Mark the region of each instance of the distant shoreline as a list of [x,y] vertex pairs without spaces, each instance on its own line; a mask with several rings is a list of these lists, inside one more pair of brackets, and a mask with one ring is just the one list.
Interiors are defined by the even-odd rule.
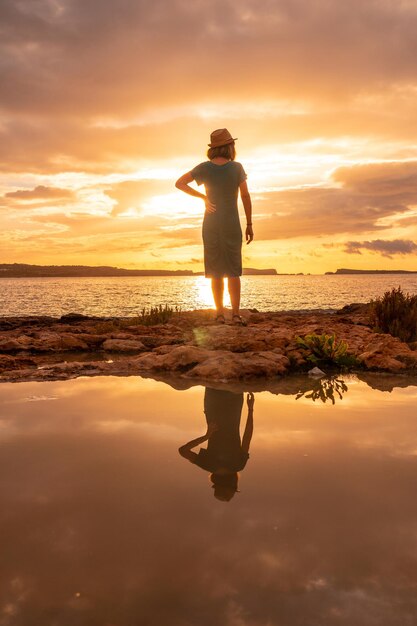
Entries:
[[347,269],[341,268],[343,269],[338,269],[334,272],[325,272],[325,275],[343,275],[366,274],[384,274],[382,275],[389,274],[417,274],[417,270],[373,270],[351,269]]
[[[181,277],[189,276],[194,277],[204,276],[204,272],[195,272],[191,270],[167,270],[127,269],[108,266],[78,266],[74,265],[62,266],[46,266],[23,264],[0,264],[0,278],[26,278],[49,277],[61,278],[66,277],[123,277],[127,276],[164,277],[168,276]],[[261,269],[257,268],[243,268],[243,275],[278,275],[277,271],[272,268]]]
[[[103,278],[126,277],[199,277],[204,276],[204,272],[195,272],[191,270],[167,270],[145,269],[128,269],[109,266],[91,266],[75,265],[47,266],[13,263],[15,264],[0,264],[0,278],[82,278],[99,277]],[[417,274],[417,270],[375,270],[340,268],[334,272],[328,271],[322,274],[278,272],[273,268],[243,268],[243,276],[307,276],[314,275],[318,276],[333,275],[410,275]]]

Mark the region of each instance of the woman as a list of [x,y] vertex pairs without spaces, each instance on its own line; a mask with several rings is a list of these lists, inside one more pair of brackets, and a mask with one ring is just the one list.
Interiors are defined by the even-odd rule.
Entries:
[[[223,299],[224,287],[224,278],[228,277],[228,287],[232,308],[232,320],[233,324],[246,325],[240,314],[240,277],[242,273],[242,259],[241,255],[242,237],[237,204],[239,190],[242,199],[247,221],[245,236],[248,245],[253,239],[251,200],[246,181],[246,174],[241,164],[236,162],[235,140],[226,128],[213,131],[207,153],[208,161],[201,163],[177,180],[176,187],[187,194],[203,199],[205,206],[203,229],[205,276],[211,278],[212,289],[216,310],[216,322],[225,323]],[[194,179],[198,185],[205,184],[206,196],[189,185]]]
[[[204,411],[207,422],[207,430],[206,434],[190,441],[179,448],[179,454],[194,464],[211,473],[210,477],[214,491],[214,496],[220,500],[229,501],[238,490],[239,472],[243,470],[249,457],[249,449],[253,431],[254,394],[250,392],[247,397],[248,414],[243,437],[240,436],[240,423],[244,397],[242,393],[236,393],[225,390],[206,388],[204,399]],[[200,446],[207,441],[207,448],[200,448],[199,452],[194,452],[193,448]]]

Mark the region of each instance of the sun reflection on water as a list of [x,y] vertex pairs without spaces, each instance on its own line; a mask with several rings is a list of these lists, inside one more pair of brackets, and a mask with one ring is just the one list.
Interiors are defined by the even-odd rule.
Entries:
[[[199,302],[205,307],[214,308],[214,304],[212,292],[211,287],[211,283],[210,279],[201,276],[196,279],[195,287],[196,293]],[[230,306],[230,300],[227,288],[227,280],[225,280],[225,284],[224,301],[225,306]]]

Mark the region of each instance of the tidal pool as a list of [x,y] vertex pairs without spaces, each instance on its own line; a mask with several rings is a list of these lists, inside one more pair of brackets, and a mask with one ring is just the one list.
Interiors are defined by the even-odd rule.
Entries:
[[0,385],[0,491],[1,495],[0,626],[414,626],[417,622],[417,384],[380,392],[354,377],[318,383],[301,382],[299,395],[297,385],[248,395],[236,389],[207,389],[201,386],[179,391],[165,383],[139,378],[99,377],[53,382]]

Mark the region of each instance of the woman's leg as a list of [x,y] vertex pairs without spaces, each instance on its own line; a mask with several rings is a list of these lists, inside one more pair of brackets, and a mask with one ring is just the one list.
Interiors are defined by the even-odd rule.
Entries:
[[215,306],[217,311],[217,315],[224,314],[223,298],[224,288],[224,278],[212,278],[211,281],[212,290]]
[[240,277],[239,276],[235,277],[228,277],[228,289],[230,297],[232,309],[232,315],[239,315],[240,307],[240,302],[241,286]]

